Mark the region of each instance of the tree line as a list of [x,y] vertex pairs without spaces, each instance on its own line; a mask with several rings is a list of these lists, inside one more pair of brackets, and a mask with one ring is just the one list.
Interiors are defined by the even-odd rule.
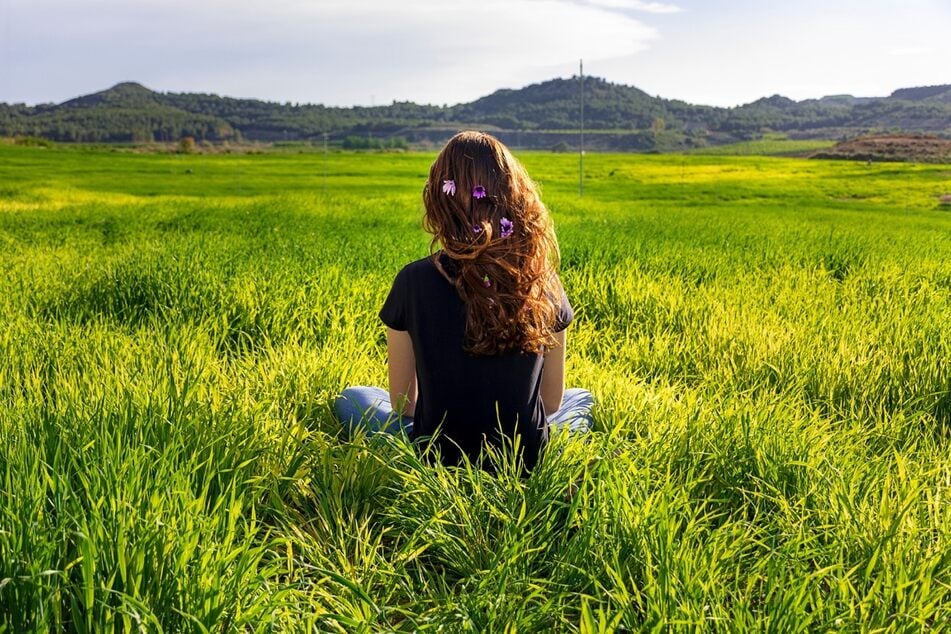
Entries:
[[[547,81],[516,90],[501,90],[473,102],[448,106],[395,102],[386,106],[346,108],[223,97],[201,93],[158,93],[134,83],[122,83],[111,89],[58,104],[0,104],[0,135],[39,137],[68,142],[174,142],[186,136],[210,142],[251,140],[272,141],[318,140],[327,134],[336,143],[360,146],[363,138],[371,139],[368,146],[386,145],[389,138],[414,138],[413,131],[441,128],[479,127],[491,130],[558,133],[578,128],[580,81],[577,77]],[[777,95],[734,108],[704,106],[652,96],[634,87],[611,83],[596,77],[584,78],[585,124],[588,129],[638,136],[637,147],[666,149],[756,137],[766,131],[793,132],[831,138],[875,130],[934,133],[951,136],[951,86],[902,89],[889,98],[865,99],[842,96],[797,102]]]

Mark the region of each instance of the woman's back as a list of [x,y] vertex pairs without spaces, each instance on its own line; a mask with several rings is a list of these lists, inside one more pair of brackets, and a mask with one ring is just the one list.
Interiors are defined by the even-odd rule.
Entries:
[[564,390],[565,330],[573,315],[557,274],[558,246],[551,218],[527,172],[503,144],[489,135],[472,131],[456,134],[435,158],[423,189],[423,227],[432,235],[431,256],[406,265],[398,274],[379,317],[387,324],[389,392],[373,387],[349,387],[335,403],[337,414],[352,427],[368,423],[371,430],[406,431],[413,437],[433,436],[445,464],[456,464],[463,454],[476,461],[486,443],[497,445],[517,439],[525,468],[533,468],[548,437],[548,425],[559,424],[578,431],[590,427],[591,394],[583,390]]
[[[411,262],[399,272],[379,316],[391,329],[408,332],[412,341],[418,386],[414,418],[413,437],[428,436],[440,429],[436,443],[446,464],[458,463],[461,451],[474,460],[485,441],[498,445],[502,436],[511,437],[517,432],[527,469],[533,467],[547,438],[546,416],[540,393],[544,358],[543,354],[514,351],[488,356],[477,356],[464,352],[466,309],[454,286],[437,267],[432,257]],[[567,298],[562,297],[556,331],[564,330],[573,318]],[[453,269],[447,257],[441,254],[444,271]]]

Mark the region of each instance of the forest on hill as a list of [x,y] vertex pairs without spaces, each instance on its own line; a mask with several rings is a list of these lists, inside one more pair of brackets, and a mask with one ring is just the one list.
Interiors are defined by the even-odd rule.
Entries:
[[[31,136],[66,142],[173,142],[185,137],[208,142],[273,141],[321,141],[325,138],[346,147],[377,147],[395,143],[421,145],[439,144],[460,128],[473,127],[490,131],[515,147],[573,149],[577,142],[581,82],[577,77],[554,79],[515,90],[502,89],[475,101],[451,106],[422,105],[400,101],[384,106],[329,107],[317,104],[282,103],[217,96],[213,94],[157,92],[133,82],[120,83],[109,89],[56,104],[0,104],[0,136]],[[840,95],[797,101],[776,94],[735,108],[704,106],[650,95],[635,87],[617,84],[595,77],[584,77],[586,147],[605,150],[659,151],[692,148],[758,138],[765,133],[782,132],[791,138],[840,139],[877,132],[926,133],[951,139],[951,85],[902,88],[887,97],[875,98]]]

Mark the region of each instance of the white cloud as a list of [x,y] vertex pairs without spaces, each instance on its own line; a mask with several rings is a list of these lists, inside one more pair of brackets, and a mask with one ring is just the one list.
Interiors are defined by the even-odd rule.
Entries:
[[672,4],[659,2],[636,0],[589,0],[590,5],[612,9],[623,9],[658,14],[678,13],[684,10],[680,7]]
[[227,95],[339,105],[386,103],[394,99],[434,103],[469,101],[501,87],[513,88],[576,72],[578,59],[584,57],[586,72],[643,88],[652,94],[731,106],[778,92],[798,99],[847,92],[858,95],[886,95],[897,87],[947,83],[951,44],[946,32],[951,16],[949,0],[863,0],[775,2],[678,0],[191,0],[0,0],[0,102],[58,101],[110,86],[120,80],[136,80],[158,90],[215,92]]
[[591,64],[591,72],[618,82],[637,85],[651,94],[714,105],[733,106],[778,93],[797,100],[846,93],[858,96],[886,96],[897,88],[948,83],[948,61],[951,57],[951,39],[946,37],[951,11],[948,0],[911,0],[900,5],[886,0],[843,0],[842,4],[810,0],[793,3],[724,3],[744,6],[741,15],[737,9],[727,10],[719,3],[691,3],[686,12],[664,26],[663,35],[649,49],[633,58]]
[[926,54],[934,50],[930,48],[917,46],[912,46],[908,47],[899,47],[890,49],[888,54],[895,56],[917,56]]
[[[181,0],[88,0],[84,4],[65,0],[36,0],[17,10],[16,32],[10,64],[15,70],[0,89],[26,93],[65,91],[59,99],[102,88],[128,78],[161,90],[218,92],[224,94],[327,104],[387,103],[392,99],[434,103],[453,103],[473,99],[504,86],[514,87],[572,73],[580,57],[586,61],[631,56],[648,47],[657,37],[656,30],[631,16],[598,7],[567,3],[560,0],[493,0],[376,2],[280,0],[262,2],[207,0],[200,2]],[[30,98],[26,95],[0,94],[0,100]]]

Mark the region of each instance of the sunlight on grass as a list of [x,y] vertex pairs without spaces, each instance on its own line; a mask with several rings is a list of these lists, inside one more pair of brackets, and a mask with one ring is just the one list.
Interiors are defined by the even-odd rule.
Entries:
[[403,154],[263,155],[259,156],[141,156],[106,152],[0,147],[0,466],[0,630],[287,631],[905,631],[949,628],[951,590],[951,214],[938,208],[934,192],[948,190],[948,166],[878,165],[753,157],[591,155],[584,199],[577,198],[577,157],[530,153],[523,156],[554,215],[562,250],[562,278],[578,315],[569,332],[568,384],[589,387],[597,396],[596,431],[585,439],[557,437],[532,477],[520,479],[509,449],[494,456],[500,475],[428,465],[412,447],[392,438],[342,438],[329,404],[346,384],[384,384],[385,337],[376,314],[399,267],[427,253],[419,195],[432,155]]

